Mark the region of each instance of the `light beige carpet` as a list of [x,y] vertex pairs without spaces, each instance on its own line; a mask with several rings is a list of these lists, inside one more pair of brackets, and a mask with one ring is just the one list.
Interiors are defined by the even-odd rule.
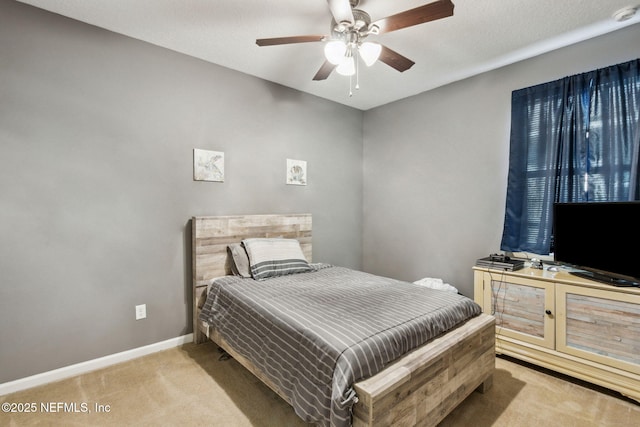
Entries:
[[[14,413],[0,412],[0,426],[124,426],[254,426],[259,427],[308,426],[295,415],[292,408],[233,360],[219,361],[217,347],[212,343],[197,345],[189,344],[58,382],[0,397],[0,404],[9,403],[15,410],[20,405],[37,409],[31,413]],[[528,367],[507,359],[497,358],[493,387],[485,394],[474,393],[442,422],[441,427],[464,426],[575,426],[622,427],[640,426],[640,405],[622,397]]]

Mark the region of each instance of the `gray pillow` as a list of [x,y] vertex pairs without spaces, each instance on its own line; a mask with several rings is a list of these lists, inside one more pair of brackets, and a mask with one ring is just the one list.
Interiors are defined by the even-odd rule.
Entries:
[[244,247],[241,243],[235,243],[227,246],[227,250],[231,258],[231,270],[234,275],[248,278],[252,277],[250,269],[249,259],[246,251]]

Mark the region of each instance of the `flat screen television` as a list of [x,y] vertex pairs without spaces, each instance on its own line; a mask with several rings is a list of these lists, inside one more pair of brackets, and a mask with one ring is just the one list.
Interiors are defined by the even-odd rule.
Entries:
[[571,273],[616,286],[640,286],[640,206],[640,202],[591,202],[587,203],[555,203],[554,208],[553,225],[554,259],[556,263],[568,265],[582,271],[571,271]]

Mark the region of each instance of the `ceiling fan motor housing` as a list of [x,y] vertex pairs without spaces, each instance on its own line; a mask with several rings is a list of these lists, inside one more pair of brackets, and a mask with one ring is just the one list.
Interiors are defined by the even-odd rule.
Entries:
[[332,18],[331,29],[332,38],[337,39],[344,39],[346,34],[356,34],[358,39],[366,37],[369,33],[368,29],[371,23],[371,17],[367,12],[357,9],[353,9],[354,23],[353,25],[347,22],[338,23]]

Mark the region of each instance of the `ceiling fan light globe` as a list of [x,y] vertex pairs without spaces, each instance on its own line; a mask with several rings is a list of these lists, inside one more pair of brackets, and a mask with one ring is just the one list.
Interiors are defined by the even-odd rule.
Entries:
[[327,42],[324,48],[325,56],[328,61],[334,65],[338,65],[343,62],[347,50],[347,46],[341,41],[334,40]]
[[380,44],[376,43],[369,42],[365,42],[360,45],[359,50],[358,50],[361,57],[367,66],[372,66],[378,59],[380,55],[382,47]]
[[341,75],[346,76],[351,76],[355,74],[355,62],[354,57],[346,57],[336,68],[336,72]]

